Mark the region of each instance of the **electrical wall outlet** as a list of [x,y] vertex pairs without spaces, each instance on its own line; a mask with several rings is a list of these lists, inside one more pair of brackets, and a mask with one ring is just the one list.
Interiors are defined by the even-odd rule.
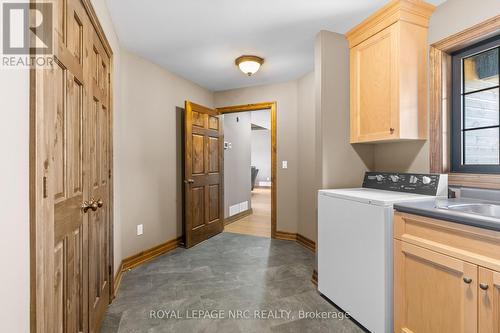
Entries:
[[282,169],[287,169],[288,167],[287,161],[285,160],[283,160],[282,163]]
[[141,225],[137,225],[137,234],[138,236],[143,234],[143,224],[139,224]]

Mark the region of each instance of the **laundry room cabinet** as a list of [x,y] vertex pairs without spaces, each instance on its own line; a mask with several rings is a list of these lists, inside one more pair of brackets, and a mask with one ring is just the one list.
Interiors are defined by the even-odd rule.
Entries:
[[394,332],[431,333],[455,332],[460,333],[487,333],[500,332],[500,232],[434,219],[403,213],[395,213],[394,223]]
[[427,34],[429,18],[435,7],[422,1],[414,0],[395,0],[387,5],[346,34],[350,49],[350,143],[368,143],[389,141],[418,140],[427,138]]

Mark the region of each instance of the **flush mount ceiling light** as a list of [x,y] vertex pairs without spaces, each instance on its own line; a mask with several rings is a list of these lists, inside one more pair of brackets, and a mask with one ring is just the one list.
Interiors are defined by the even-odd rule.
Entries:
[[264,59],[257,56],[249,55],[244,55],[239,57],[235,60],[235,64],[238,66],[241,71],[249,76],[253,75],[257,72],[264,61]]

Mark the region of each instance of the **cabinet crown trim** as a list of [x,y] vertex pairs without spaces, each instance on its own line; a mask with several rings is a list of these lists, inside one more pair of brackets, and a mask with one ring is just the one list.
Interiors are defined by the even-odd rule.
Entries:
[[422,26],[427,28],[429,24],[429,19],[436,7],[433,5],[421,0],[393,0],[377,11],[345,34],[351,48],[355,46],[387,27],[399,21],[403,21]]

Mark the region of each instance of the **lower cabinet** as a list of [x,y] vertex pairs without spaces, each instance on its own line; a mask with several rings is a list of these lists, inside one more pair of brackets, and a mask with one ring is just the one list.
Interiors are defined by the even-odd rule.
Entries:
[[459,225],[449,222],[425,218],[408,214],[396,213],[395,218],[393,248],[394,246],[394,332],[401,333],[500,333],[500,233],[473,227]]
[[395,298],[395,322],[396,332],[435,333],[453,332],[458,333],[474,332],[477,325],[477,266],[416,246],[394,239],[395,256],[394,260],[395,266],[394,276],[395,286],[394,294]]
[[478,320],[479,333],[493,332],[498,333],[500,332],[500,273],[492,270],[481,267],[479,267],[479,282],[478,301],[479,305]]

